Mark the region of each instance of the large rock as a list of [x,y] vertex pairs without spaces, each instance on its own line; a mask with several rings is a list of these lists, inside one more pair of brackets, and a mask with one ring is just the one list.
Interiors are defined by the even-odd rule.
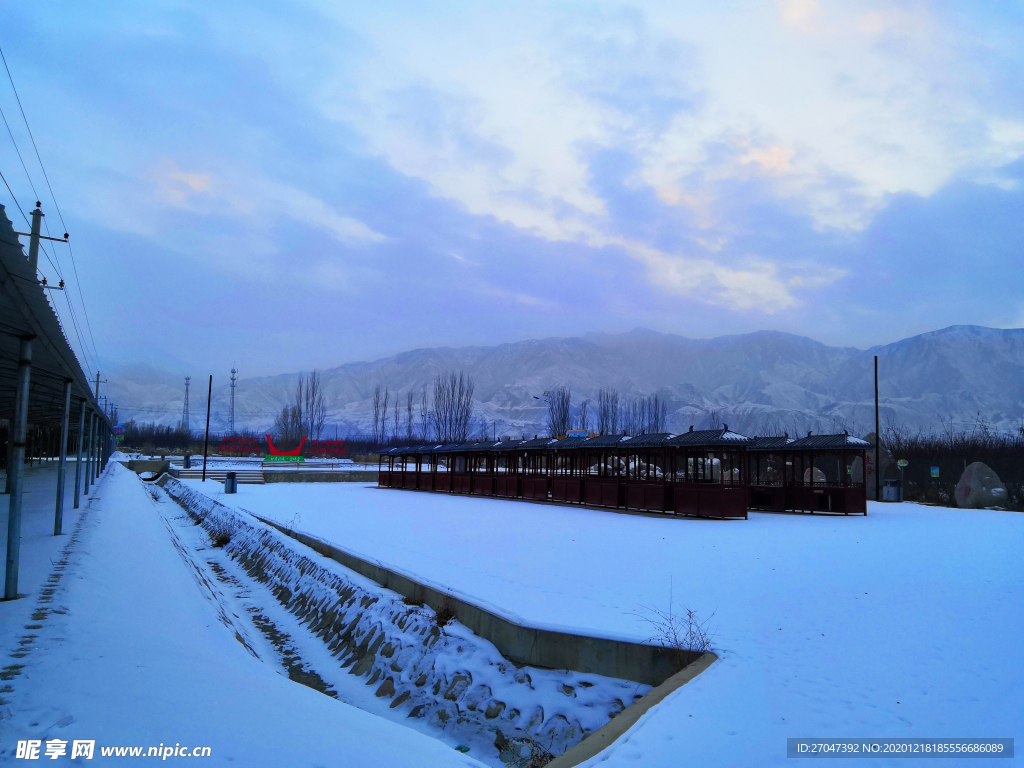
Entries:
[[958,507],[976,509],[1000,506],[1005,506],[1007,498],[1006,489],[995,472],[982,462],[976,462],[968,465],[957,485],[955,494]]

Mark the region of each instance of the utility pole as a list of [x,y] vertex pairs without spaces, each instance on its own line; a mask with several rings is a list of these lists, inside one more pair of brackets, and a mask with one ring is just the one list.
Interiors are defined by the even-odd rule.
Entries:
[[206,426],[204,444],[203,469],[202,472],[202,482],[205,482],[206,476],[207,459],[208,453],[209,431],[210,415],[212,395],[212,373],[209,378],[208,397],[208,402],[206,420]]
[[879,472],[881,460],[880,453],[880,440],[879,433],[880,429],[879,414],[879,397],[878,374],[878,356],[874,355],[874,384],[875,406],[875,467],[874,465],[876,501],[881,501],[880,494],[880,472]]
[[237,368],[233,367],[231,370],[230,387],[230,400],[229,423],[229,434],[235,435],[235,394],[237,378]]
[[185,392],[182,415],[180,425],[182,429],[190,434],[189,392],[191,376],[185,376]]

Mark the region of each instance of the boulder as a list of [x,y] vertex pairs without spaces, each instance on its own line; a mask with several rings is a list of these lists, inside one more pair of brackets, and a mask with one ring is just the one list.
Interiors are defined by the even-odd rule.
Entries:
[[1007,499],[1006,489],[995,472],[982,462],[976,462],[967,466],[957,485],[955,493],[957,503],[959,507],[977,509],[1001,506],[1005,506]]

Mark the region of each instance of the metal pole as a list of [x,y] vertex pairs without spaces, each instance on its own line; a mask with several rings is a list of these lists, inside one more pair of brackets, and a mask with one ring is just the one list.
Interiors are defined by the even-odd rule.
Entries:
[[79,509],[82,471],[83,446],[84,444],[86,403],[83,399],[80,412],[80,420],[78,434],[78,439],[77,456],[75,472],[75,483],[73,509]]
[[208,393],[208,402],[206,420],[206,426],[204,444],[203,469],[202,472],[202,482],[205,482],[206,477],[209,431],[210,415],[212,392],[212,373],[209,378]]
[[879,433],[880,429],[879,416],[879,398],[878,375],[878,355],[874,356],[874,383],[875,405],[875,464],[874,468],[875,480],[875,500],[880,501],[880,438]]
[[92,438],[94,430],[94,414],[90,411],[89,417],[88,436],[88,441],[86,447],[85,472],[84,493],[88,496],[91,481],[92,467]]
[[59,450],[57,481],[57,493],[55,511],[54,536],[60,536],[62,531],[66,466],[67,444],[70,412],[71,392],[71,380],[65,381],[64,404]]
[[11,490],[9,506],[5,584],[5,600],[17,599],[18,587],[21,529],[21,521],[24,469],[25,444],[28,412],[32,348],[30,339],[20,339],[18,378],[14,419],[12,424],[13,436],[11,464],[8,469],[11,479]]
[[98,482],[99,474],[101,440],[100,439],[100,432],[102,428],[102,420],[98,411],[95,415],[95,428],[93,434],[93,481],[94,485]]

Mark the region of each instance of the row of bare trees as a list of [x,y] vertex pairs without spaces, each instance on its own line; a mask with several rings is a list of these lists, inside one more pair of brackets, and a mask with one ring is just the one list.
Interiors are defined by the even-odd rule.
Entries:
[[[667,403],[656,394],[647,396],[622,397],[617,390],[602,388],[598,391],[597,408],[597,430],[599,434],[622,434],[637,435],[657,433],[666,431],[667,415]],[[582,400],[574,418],[571,407],[571,392],[568,387],[560,386],[546,393],[548,409],[548,433],[554,437],[565,435],[569,429],[590,430],[590,399]]]
[[275,420],[274,429],[275,436],[284,443],[296,443],[304,436],[314,440],[321,439],[326,419],[326,403],[319,373],[315,370],[309,375],[299,374],[294,401],[291,405],[285,406]]
[[403,403],[397,394],[393,396],[388,387],[379,385],[375,387],[373,398],[373,418],[371,435],[374,443],[383,444],[392,439],[404,439],[410,442],[418,438],[428,440],[432,438],[442,443],[467,441],[470,433],[475,385],[463,372],[456,373],[449,371],[435,376],[429,395],[426,385],[418,393],[413,389],[407,390]]

